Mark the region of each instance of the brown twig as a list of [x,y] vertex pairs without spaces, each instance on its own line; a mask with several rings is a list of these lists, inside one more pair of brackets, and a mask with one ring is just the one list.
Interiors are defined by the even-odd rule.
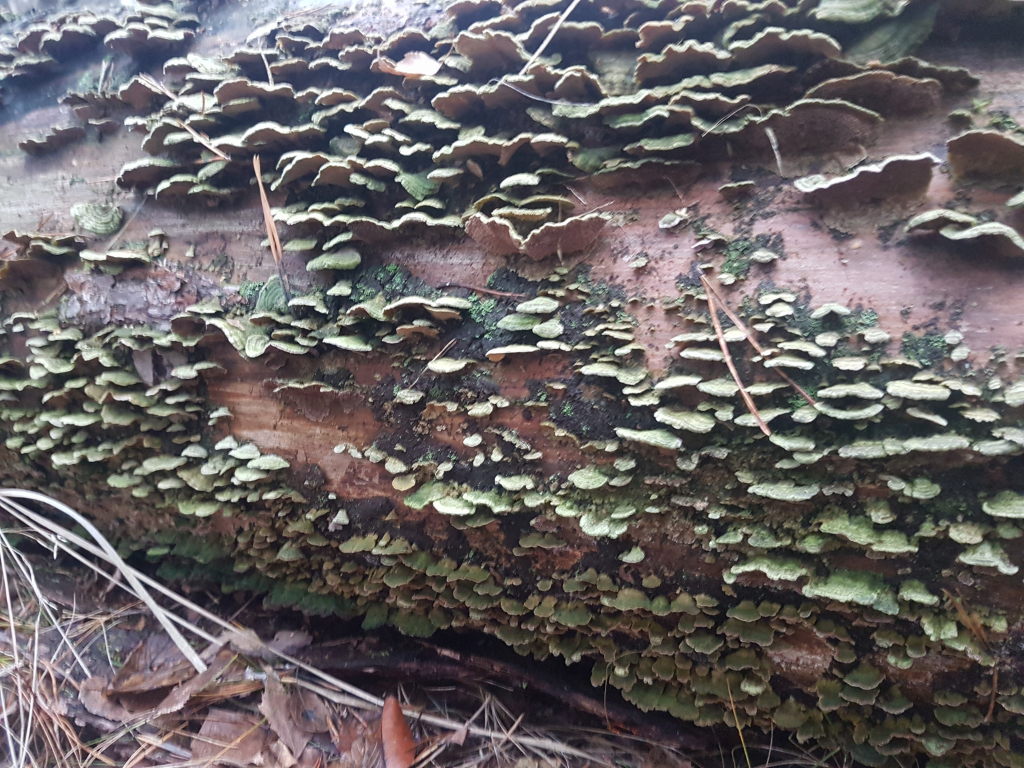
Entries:
[[[603,701],[590,690],[579,689],[569,682],[517,664],[494,658],[438,646],[426,641],[414,641],[411,645],[417,645],[427,650],[432,656],[426,658],[421,654],[393,648],[385,655],[366,656],[336,653],[329,647],[312,647],[301,654],[302,659],[330,670],[350,674],[358,672],[380,675],[388,674],[404,681],[423,679],[461,681],[474,684],[487,680],[524,687],[532,693],[546,696],[566,707],[609,724],[609,729],[643,738],[661,740],[665,738],[666,722],[642,714],[620,701]],[[701,749],[707,746],[701,734],[687,733],[685,737],[694,749]]]
[[999,668],[994,665],[992,673],[991,686],[992,690],[990,695],[989,704],[986,715],[985,720],[986,723],[991,722],[994,715],[998,691],[999,677]]
[[[753,399],[743,384],[728,347],[717,312],[717,306],[712,291],[708,290],[706,296],[711,317],[716,336],[730,374],[738,387],[742,399],[763,433],[770,437],[772,432],[762,417]],[[706,289],[710,286],[706,278],[702,274],[700,278]]]
[[290,301],[290,288],[283,267],[283,250],[267,195],[262,181],[260,156],[256,153],[253,157],[253,168],[259,192],[264,220],[271,252],[275,262],[286,300]]
[[972,614],[964,607],[961,599],[953,595],[949,590],[943,589],[943,593],[954,609],[960,621],[969,632],[978,640],[987,651],[989,647],[989,642],[987,634],[983,626],[978,618]]

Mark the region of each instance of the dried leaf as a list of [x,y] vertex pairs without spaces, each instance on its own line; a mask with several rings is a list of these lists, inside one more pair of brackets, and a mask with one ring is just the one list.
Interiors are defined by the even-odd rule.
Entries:
[[265,644],[254,630],[246,628],[233,628],[232,630],[224,632],[218,639],[219,642],[224,642],[240,653],[246,654],[252,656],[263,656],[266,647]]
[[123,723],[131,720],[135,717],[131,712],[118,703],[111,700],[107,694],[109,682],[105,677],[94,676],[88,678],[81,683],[79,689],[79,701],[88,712],[99,717],[118,723]]
[[292,714],[297,725],[309,735],[328,732],[328,724],[331,713],[324,701],[316,694],[307,690],[298,690],[292,697],[293,710]]
[[311,643],[312,639],[311,635],[305,631],[297,630],[282,630],[277,632],[272,640],[267,643],[268,648],[281,653],[292,654],[306,647]]
[[214,708],[209,710],[197,735],[192,739],[191,746],[192,759],[199,764],[229,765],[243,767],[260,764],[260,758],[267,745],[267,733],[260,728],[260,719],[250,714],[227,709]]
[[293,703],[291,694],[286,690],[276,672],[268,667],[264,667],[266,678],[263,697],[258,709],[267,719],[270,726],[294,757],[300,756],[308,741],[308,733],[296,719],[295,713],[302,711],[302,703]]
[[132,651],[125,663],[111,681],[109,692],[113,694],[141,693],[178,684],[195,675],[195,670],[169,637],[163,634],[154,633],[150,635]]
[[230,651],[220,651],[206,670],[183,682],[171,690],[163,700],[159,702],[147,716],[154,716],[166,714],[180,710],[187,704],[189,700],[212,684],[227,668],[235,657]]
[[414,739],[403,714],[398,700],[394,696],[390,696],[385,699],[381,720],[381,733],[385,763],[385,768],[410,768],[415,760],[416,750]]
[[461,727],[450,732],[444,739],[445,742],[459,746],[463,746],[469,733],[469,724],[467,723]]
[[418,78],[435,75],[440,69],[442,64],[427,53],[420,51],[409,51],[400,61],[396,62],[386,58],[378,59],[378,67],[383,73],[412,78]]

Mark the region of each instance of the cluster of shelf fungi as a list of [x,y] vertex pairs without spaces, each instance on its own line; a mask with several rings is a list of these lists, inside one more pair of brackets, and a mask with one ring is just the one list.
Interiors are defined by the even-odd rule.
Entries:
[[[555,0],[459,0],[430,28],[384,36],[296,16],[221,59],[187,52],[202,24],[189,10],[148,3],[123,19],[76,12],[32,26],[0,52],[0,80],[10,86],[55,76],[85,51],[102,47],[148,71],[63,96],[75,120],[20,144],[31,155],[68,151],[100,134],[137,130],[142,147],[116,180],[152,205],[180,208],[183,220],[255,200],[257,155],[284,253],[306,259],[307,275],[272,276],[239,292],[206,274],[196,302],[151,325],[75,322],[75,298],[29,306],[33,280],[52,269],[120,278],[158,268],[193,274],[167,258],[169,232],[117,243],[126,212],[113,202],[77,204],[69,232],[11,230],[1,279],[14,290],[4,308],[0,388],[6,482],[69,486],[125,546],[142,547],[170,573],[204,575],[317,612],[363,617],[366,628],[389,624],[416,636],[451,627],[489,633],[525,654],[590,664],[594,685],[611,684],[630,701],[698,724],[786,730],[802,743],[842,746],[864,765],[1024,766],[1024,672],[1014,654],[1022,638],[1019,588],[1024,390],[1014,349],[995,353],[982,369],[955,327],[904,344],[866,308],[823,301],[768,279],[778,258],[800,259],[768,241],[740,249],[743,260],[682,265],[659,306],[677,327],[667,372],[647,365],[639,298],[592,277],[586,255],[622,225],[612,210],[591,210],[574,187],[608,190],[727,162],[759,169],[722,187],[739,211],[756,214],[764,185],[783,185],[823,211],[922,197],[943,161],[959,189],[979,184],[1006,198],[996,212],[931,208],[906,219],[905,237],[968,247],[1011,266],[1024,252],[1013,218],[1024,203],[1024,130],[1011,122],[951,128],[943,160],[930,148],[810,174],[822,154],[865,157],[891,121],[945,121],[941,108],[979,85],[969,72],[912,57],[939,18],[939,2],[629,0],[612,4]],[[345,495],[345,483],[232,434],[232,407],[211,397],[219,376],[262,369],[267,397],[330,413],[332,403],[361,400],[372,426],[333,446],[351,466],[369,467],[377,494]],[[430,285],[390,253],[418,241],[437,249],[466,238],[506,265],[488,290]],[[681,209],[662,219],[660,235],[699,226],[713,255],[738,245]],[[740,284],[750,296],[729,320],[719,292]],[[119,529],[114,518],[128,505],[145,525]],[[809,173],[782,180],[783,164]],[[527,365],[548,375],[523,381]]]

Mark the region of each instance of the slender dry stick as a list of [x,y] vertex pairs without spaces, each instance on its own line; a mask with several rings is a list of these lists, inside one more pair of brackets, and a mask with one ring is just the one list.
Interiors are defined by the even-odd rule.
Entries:
[[745,109],[753,109],[758,111],[760,117],[764,113],[758,105],[749,104],[745,104],[733,110],[725,115],[701,134],[701,138],[705,137],[729,119]]
[[[716,336],[730,374],[737,385],[742,398],[748,410],[754,418],[763,433],[769,437],[773,434],[767,424],[763,419],[752,398],[742,382],[725,339],[721,324],[717,314],[717,305],[712,295],[709,291],[706,296],[710,313]],[[708,281],[702,275],[701,279],[707,287]]]
[[[2,581],[3,595],[6,605],[10,638],[12,662],[14,668],[20,666],[19,644],[15,624],[15,614],[11,597],[11,589],[8,579],[8,573],[5,560],[5,547],[0,547],[0,577]],[[4,736],[7,742],[8,753],[13,765],[18,766],[23,765],[25,760],[24,743],[21,737],[17,737],[8,719],[11,708],[6,699],[6,686],[0,684],[0,704],[3,714],[3,728]],[[17,700],[20,705],[21,697],[20,675],[12,675],[13,688],[17,689]],[[16,749],[21,746],[22,750]]]
[[[701,276],[702,283],[707,291],[715,297],[720,308],[723,312],[745,336],[747,340],[760,355],[767,356],[766,352],[757,340],[753,333],[746,325],[728,306],[713,285],[705,278]],[[813,407],[817,407],[817,403],[812,396],[808,393],[783,371],[778,369],[772,369]]]
[[993,719],[997,698],[999,679],[999,667],[994,665],[992,674],[991,685],[992,691],[990,697],[989,704],[984,722],[989,723]]
[[[73,757],[78,765],[83,765],[81,753],[90,753],[95,758],[100,757],[79,740],[75,732],[61,712],[55,710],[61,698],[52,661],[63,646],[67,646],[86,675],[90,673],[36,581],[34,570],[23,554],[11,544],[4,531],[0,529],[0,564],[2,587],[7,606],[4,618],[11,633],[12,661],[22,658],[24,663],[12,663],[7,679],[13,681],[12,693],[17,701],[8,706],[6,686],[0,684],[0,709],[4,732],[13,766],[35,765],[31,754],[32,742],[41,742],[43,753],[59,764],[69,764]],[[11,570],[26,590],[17,590],[22,609],[30,609],[34,603],[34,619],[30,625],[18,619],[11,602]],[[44,619],[61,636],[60,644],[50,652],[50,661],[40,658],[42,623]],[[19,628],[32,632],[23,656],[17,632]],[[10,721],[11,711],[20,711],[17,728]],[[28,593],[31,603],[27,603],[24,592]]]
[[109,251],[120,241],[123,235],[142,209],[147,199],[143,196],[128,216],[124,220],[118,230],[103,248],[104,251]]
[[279,277],[281,281],[286,300],[290,300],[290,287],[283,269],[283,250],[270,205],[263,183],[261,173],[261,160],[259,154],[254,154],[253,159],[253,166],[260,197],[265,226],[268,236],[271,252],[275,261]]
[[[23,506],[4,497],[4,491],[0,490],[0,506],[15,518],[49,537],[51,543],[109,580],[114,578],[83,556],[78,550],[82,550],[95,557],[111,562],[106,549],[79,536],[70,530]],[[235,636],[243,635],[242,628],[228,622],[121,561],[125,574],[169,598],[191,612]],[[383,705],[383,700],[365,692],[299,660],[265,646],[255,633],[250,633],[252,638],[276,656],[318,677],[328,683],[378,708]],[[209,643],[224,643],[225,639],[216,637],[170,611],[165,611],[168,618]],[[134,594],[131,581],[126,585],[119,582],[116,585]],[[21,491],[21,493],[32,493],[52,503],[58,503],[42,494]]]
[[264,52],[261,49],[260,54],[261,58],[264,65],[268,80],[269,85],[274,86],[274,80],[273,75],[270,68],[270,65]]
[[[176,119],[172,121],[179,127],[188,132],[193,139],[195,141],[219,158],[226,161],[230,161],[230,157],[214,146],[208,137],[200,133],[179,119]],[[152,76],[145,74],[139,75],[139,81],[160,92],[172,101],[179,98],[165,86],[157,81]]]
[[110,72],[112,64],[112,58],[105,58],[101,66],[100,74],[97,85],[97,92],[102,93],[104,92],[107,78]]
[[87,677],[92,674],[88,666],[61,624],[50,602],[44,596],[37,582],[34,569],[28,561],[9,541],[6,535],[6,531],[0,530],[0,546],[8,550],[13,562],[20,574],[21,580],[27,585],[39,607],[39,613],[43,614],[58,634],[61,640],[60,644],[52,651],[55,656],[63,646],[67,647],[81,670]]
[[177,98],[169,89],[150,75],[143,73],[138,76],[138,80],[149,87],[159,91],[164,95],[170,99],[173,100]]

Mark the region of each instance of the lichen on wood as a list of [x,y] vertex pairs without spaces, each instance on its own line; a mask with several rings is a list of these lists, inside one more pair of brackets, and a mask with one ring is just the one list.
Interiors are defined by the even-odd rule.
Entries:
[[[111,229],[11,231],[0,373],[6,480],[74,489],[124,547],[148,550],[169,570],[197,561],[229,587],[265,591],[271,600],[425,636],[444,627],[490,633],[525,654],[590,664],[593,683],[614,685],[629,701],[697,724],[790,730],[799,741],[846,747],[863,764],[1022,766],[1024,676],[1013,652],[1023,633],[1019,582],[1023,387],[1009,352],[978,359],[945,317],[920,334],[855,302],[806,290],[784,270],[806,257],[788,237],[754,229],[767,210],[801,203],[784,177],[825,170],[832,180],[798,186],[810,195],[831,189],[827,214],[812,210],[803,225],[865,236],[856,216],[885,221],[904,265],[932,269],[913,231],[936,229],[997,271],[1008,267],[985,245],[996,227],[977,210],[920,212],[935,157],[872,149],[890,129],[889,114],[935,126],[934,104],[977,82],[965,71],[905,57],[937,20],[931,3],[687,3],[685,24],[663,5],[637,1],[608,6],[584,2],[534,57],[567,5],[459,3],[432,28],[385,36],[307,19],[287,19],[222,60],[183,55],[165,62],[163,80],[132,78],[115,95],[71,100],[111,110],[141,134],[141,148],[117,176],[179,225],[166,238],[185,238],[187,221],[253,202],[252,156],[259,153],[297,290],[291,296],[276,274],[234,290],[227,264],[201,270],[196,250],[169,257],[166,243],[110,244]],[[197,29],[188,14],[160,25],[144,13],[98,25],[111,52],[135,56],[155,41],[177,55]],[[889,174],[905,161],[917,171],[905,209],[862,205],[890,197]],[[863,98],[861,77],[920,94],[913,110]],[[972,141],[950,142],[960,194],[993,162],[963,159]],[[153,306],[121,307],[107,289],[146,285]],[[636,180],[665,189],[658,217],[640,212]],[[616,278],[617,263],[645,265],[636,289]],[[398,65],[412,52],[439,64],[411,74]],[[67,295],[38,290],[52,274],[65,275]],[[45,71],[15,56],[5,77]],[[725,305],[705,291],[711,280],[732,286]],[[707,174],[715,205],[694,191]],[[637,243],[658,243],[656,254],[627,252]]]

